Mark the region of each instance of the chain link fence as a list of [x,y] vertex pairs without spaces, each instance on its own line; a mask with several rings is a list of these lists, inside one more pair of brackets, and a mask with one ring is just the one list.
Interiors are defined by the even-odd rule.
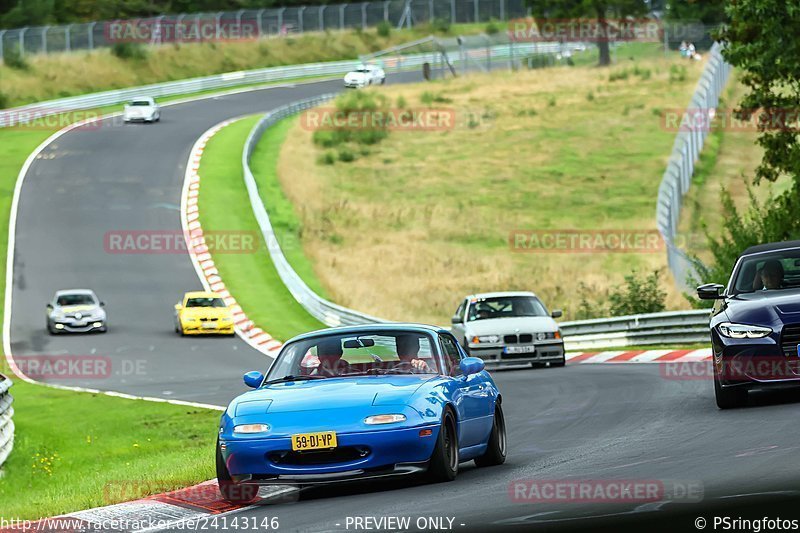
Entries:
[[14,442],[14,424],[12,419],[14,412],[12,405],[13,399],[9,391],[12,384],[11,380],[2,374],[0,374],[0,466],[2,466],[10,454],[12,450]]
[[106,21],[77,24],[28,27],[0,31],[0,58],[4,57],[4,51],[14,48],[23,56],[31,54],[60,52],[107,47],[119,42],[141,42],[154,45],[188,39],[195,42],[274,37],[306,32],[318,32],[373,27],[383,22],[397,28],[442,21],[450,24],[484,22],[522,17],[529,13],[524,0],[384,0],[380,1],[292,7],[226,12],[168,15],[123,21]]
[[670,158],[659,188],[656,212],[657,226],[666,243],[668,264],[677,285],[687,289],[690,278],[697,279],[696,266],[692,258],[676,244],[683,200],[691,185],[696,163],[709,133],[709,127],[718,106],[720,96],[726,85],[730,73],[733,67],[722,57],[720,44],[715,42],[709,53],[710,57],[696,88],[689,107],[684,115],[690,119],[688,126],[680,128],[675,140]]

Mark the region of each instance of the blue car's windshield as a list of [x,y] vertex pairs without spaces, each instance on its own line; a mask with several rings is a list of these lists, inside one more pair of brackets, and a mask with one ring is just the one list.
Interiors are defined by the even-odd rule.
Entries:
[[731,294],[748,293],[758,291],[773,291],[800,287],[800,249],[790,249],[766,254],[757,254],[744,258],[740,263],[733,280]]
[[368,375],[397,374],[439,374],[439,366],[432,345],[431,337],[423,333],[390,331],[371,331],[354,335],[333,334],[299,341],[286,346],[267,375],[266,381],[279,380],[288,377],[306,376],[323,377],[352,377]]

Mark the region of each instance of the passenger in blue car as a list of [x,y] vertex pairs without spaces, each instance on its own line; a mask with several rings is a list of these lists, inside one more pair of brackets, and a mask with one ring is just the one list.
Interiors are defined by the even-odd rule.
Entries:
[[419,336],[410,334],[408,335],[398,335],[396,338],[396,345],[397,353],[400,363],[396,366],[399,368],[410,366],[412,371],[419,373],[434,373],[426,361],[418,357],[420,347]]
[[784,270],[782,263],[776,259],[772,259],[765,262],[763,266],[756,273],[753,284],[753,290],[773,290],[783,288]]

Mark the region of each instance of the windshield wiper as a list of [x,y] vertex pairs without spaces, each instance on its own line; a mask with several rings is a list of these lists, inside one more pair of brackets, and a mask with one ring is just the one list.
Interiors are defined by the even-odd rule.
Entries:
[[300,381],[305,380],[326,379],[326,376],[316,375],[304,375],[300,376],[292,375],[288,375],[283,377],[264,382],[261,386],[274,384],[278,383]]

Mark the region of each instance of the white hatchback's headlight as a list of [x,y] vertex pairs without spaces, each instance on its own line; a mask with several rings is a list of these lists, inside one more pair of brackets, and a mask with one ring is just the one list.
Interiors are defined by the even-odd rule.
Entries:
[[266,424],[246,424],[235,426],[233,432],[236,434],[251,434],[264,433],[270,431],[270,426]]
[[401,422],[406,421],[406,416],[402,414],[383,414],[381,415],[375,415],[365,418],[364,422],[368,425],[375,425],[397,423]]
[[726,322],[718,325],[718,330],[722,336],[735,339],[756,339],[766,337],[773,332],[771,328],[759,326]]

